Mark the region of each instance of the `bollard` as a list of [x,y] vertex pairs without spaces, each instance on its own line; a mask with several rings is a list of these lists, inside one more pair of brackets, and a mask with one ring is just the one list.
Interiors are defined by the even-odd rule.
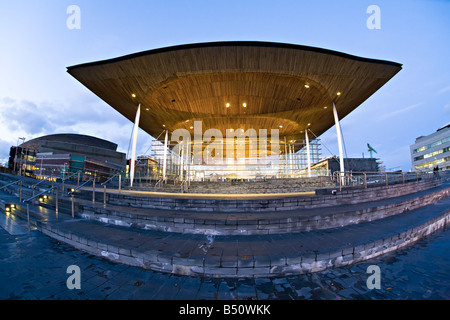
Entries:
[[72,192],[71,197],[71,206],[72,218],[74,218],[74,197]]
[[367,189],[367,176],[365,172],[363,173],[364,175],[364,188]]

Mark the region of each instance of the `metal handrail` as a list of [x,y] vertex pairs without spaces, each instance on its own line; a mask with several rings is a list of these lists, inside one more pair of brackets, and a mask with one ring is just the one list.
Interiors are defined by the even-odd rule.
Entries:
[[[65,180],[67,180],[76,175],[79,177],[79,175],[81,172],[81,170],[80,170],[76,172],[66,178],[62,179],[62,195],[64,192],[64,186]],[[78,181],[77,185],[79,185],[79,178]]]
[[28,202],[36,198],[37,197],[41,196],[41,195],[51,191],[54,189],[56,189],[56,208],[55,208],[57,215],[58,213],[58,186],[52,186],[52,187],[43,191],[36,195],[34,195],[31,197],[22,201],[24,202],[22,203],[26,203],[27,207],[27,217],[28,229],[30,229],[30,219],[29,208],[29,204]]
[[186,179],[182,181],[181,186],[181,193],[185,193],[183,192],[187,191],[188,179],[187,181]]
[[22,180],[17,180],[4,186],[0,187],[0,191],[1,190],[15,184],[19,183],[20,181],[24,181]]
[[51,178],[52,180],[53,178],[52,174],[51,176],[46,178],[47,179],[42,180],[35,184],[30,187],[34,188],[40,184],[46,181]]
[[161,177],[156,183],[154,188],[155,190],[156,192],[156,189],[160,186],[158,185],[162,184],[163,180],[163,177]]
[[[356,181],[358,185],[362,185],[367,188],[368,183],[384,183],[387,187],[389,184],[389,176],[395,176],[393,177],[401,176],[403,185],[406,181],[407,182],[405,178],[413,176],[415,181],[418,181],[420,176],[426,175],[426,179],[432,177],[429,172],[362,172],[344,171],[346,172],[335,171],[333,174],[333,179],[339,182],[339,188],[341,189],[344,184],[345,186],[345,181],[350,182],[348,181],[354,180],[353,174],[357,176],[357,177],[362,176],[362,183],[359,182],[359,179]],[[369,179],[375,177],[379,177],[380,181],[369,181]]]
[[108,183],[115,177],[119,175],[121,175],[121,173],[119,172],[115,174],[106,180],[105,182],[101,183],[102,186],[107,184]]
[[80,170],[67,177],[63,179],[63,181],[67,180],[76,175],[77,175],[83,171]]
[[78,190],[82,187],[83,187],[90,182],[94,180],[94,177],[91,177],[91,178],[83,183],[77,187],[68,192],[68,194],[72,194]]
[[38,194],[31,197],[22,201],[24,203],[28,202],[36,198],[37,197],[38,197],[54,189],[56,189],[59,187],[55,186],[38,193]]

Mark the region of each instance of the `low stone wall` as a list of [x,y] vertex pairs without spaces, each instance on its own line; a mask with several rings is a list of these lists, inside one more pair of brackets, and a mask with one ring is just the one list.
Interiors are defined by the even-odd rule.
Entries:
[[216,212],[269,212],[330,207],[338,205],[359,203],[378,200],[400,196],[433,188],[441,185],[441,179],[430,179],[402,184],[355,189],[344,189],[341,191],[337,190],[336,194],[308,196],[303,195],[282,197],[275,195],[272,197],[268,197],[249,199],[226,199],[228,200],[206,198],[200,199],[187,196],[181,197],[166,197],[155,195],[132,194],[134,195],[110,193],[108,196],[108,203],[115,205],[120,205],[132,207],[168,210]]
[[[324,176],[322,177],[309,177],[297,178],[275,179],[271,179],[259,181],[229,181],[207,182],[192,182],[188,189],[188,193],[217,194],[255,194],[278,193],[284,193],[308,191],[313,191],[319,188],[336,187],[336,183],[331,181],[331,177]],[[164,188],[160,191],[165,191]]]
[[149,212],[144,209],[135,211],[120,210],[120,207],[114,208],[106,208],[87,205],[83,206],[81,217],[115,225],[168,232],[214,235],[259,235],[293,233],[307,231],[328,229],[377,220],[419,208],[436,202],[450,195],[450,187],[421,196],[410,199],[383,204],[374,203],[373,205],[360,208],[349,207],[344,210],[337,210],[326,213],[316,214],[306,211],[263,213],[259,214],[189,213],[179,212],[173,213],[164,211],[158,212]]

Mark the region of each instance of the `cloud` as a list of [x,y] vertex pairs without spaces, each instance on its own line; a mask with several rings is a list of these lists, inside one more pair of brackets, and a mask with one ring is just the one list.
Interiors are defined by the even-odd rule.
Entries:
[[450,91],[450,86],[448,86],[446,87],[441,89],[436,93],[438,94],[442,94],[448,91]]
[[446,104],[443,109],[444,111],[444,113],[450,113],[450,102]]
[[9,159],[9,155],[10,147],[11,147],[10,143],[1,139],[0,140],[0,165],[5,165],[6,167]]
[[386,113],[382,114],[379,118],[379,120],[386,120],[386,119],[394,117],[398,115],[412,110],[424,104],[422,103],[417,103],[398,110],[392,111],[394,112]]
[[60,103],[56,101],[38,102],[23,100],[18,100],[8,97],[0,98],[0,136],[2,137],[4,144],[0,144],[0,158],[3,158],[8,151],[9,153],[9,146],[17,144],[17,137],[24,136],[28,140],[45,135],[60,133],[75,133],[95,136],[104,139],[117,143],[122,150],[128,148],[129,139],[133,124],[125,118],[103,102],[96,99],[82,99],[68,103]]

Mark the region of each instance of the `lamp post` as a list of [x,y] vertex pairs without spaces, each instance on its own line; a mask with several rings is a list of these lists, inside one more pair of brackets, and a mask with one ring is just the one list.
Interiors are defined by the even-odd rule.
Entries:
[[[18,137],[17,143],[16,145],[15,156],[14,167],[14,171],[16,171],[16,165],[18,161],[17,160],[19,144],[19,140],[23,140],[23,144],[24,143],[26,138],[24,137]],[[21,167],[19,169],[20,174],[18,175],[21,175]],[[21,161],[20,164],[21,165]]]

